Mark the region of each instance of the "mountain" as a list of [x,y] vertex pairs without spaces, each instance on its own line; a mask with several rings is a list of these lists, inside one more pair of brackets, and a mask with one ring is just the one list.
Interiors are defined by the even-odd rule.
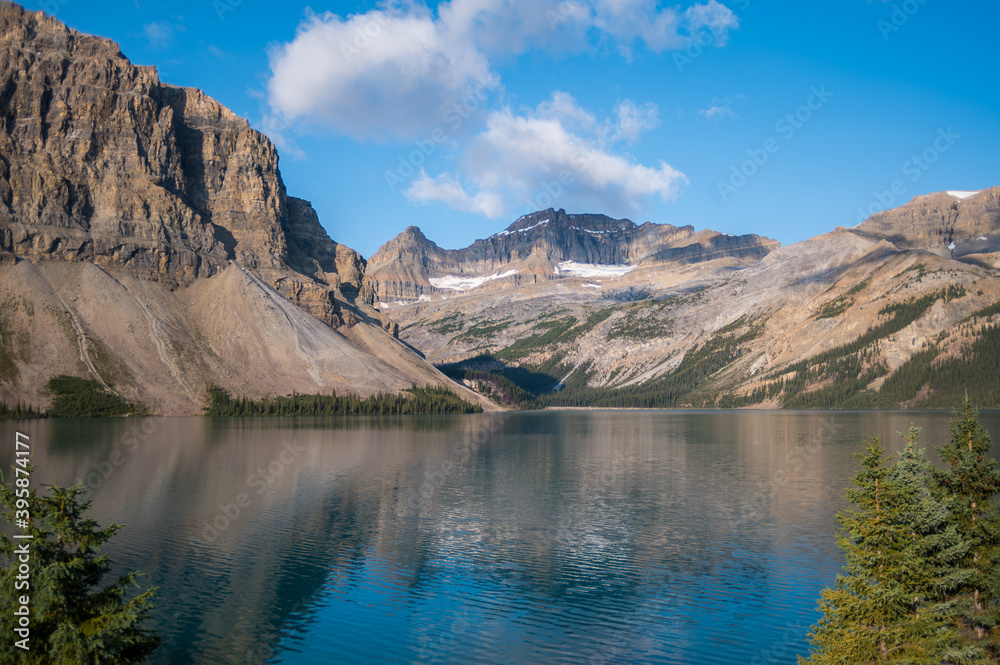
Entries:
[[1000,207],[1000,187],[977,192],[942,193],[919,197],[903,207],[874,216],[854,229],[842,229],[785,247],[755,236],[732,238],[694,230],[546,211],[520,219],[504,232],[458,251],[441,250],[412,227],[385,246],[370,260],[364,286],[399,324],[402,337],[451,375],[507,401],[524,405],[846,407],[953,406],[965,388],[978,394],[983,406],[1000,407]]
[[[456,386],[389,333],[393,326],[360,298],[366,261],[356,252],[329,239],[309,203],[286,195],[273,144],[244,120],[198,90],[161,83],[154,68],[132,65],[114,42],[71,30],[54,18],[2,2],[0,14],[0,400],[44,406],[50,398],[44,385],[53,375],[72,374],[96,379],[126,398],[161,413],[198,413],[209,382],[250,397],[296,392],[395,392],[414,383]],[[464,396],[484,401],[463,388]]]
[[624,273],[636,267],[664,264],[677,266],[723,260],[728,265],[742,265],[759,260],[779,245],[776,241],[753,235],[734,237],[710,231],[695,232],[692,226],[677,227],[647,222],[640,226],[627,219],[620,220],[597,214],[568,214],[563,210],[548,209],[521,217],[503,231],[460,250],[445,250],[430,241],[415,227],[410,227],[381,248],[369,261],[365,277],[365,290],[386,309],[398,300],[404,303],[482,288],[500,289],[595,272],[590,266],[603,266],[597,272],[615,271]]
[[287,195],[272,142],[201,91],[162,84],[153,68],[132,65],[113,42],[73,31],[53,18],[3,2],[0,9],[0,401],[46,407],[48,379],[64,373],[94,379],[122,397],[164,414],[199,413],[210,383],[251,398],[300,392],[394,393],[413,385],[445,385],[491,409],[490,396],[514,406],[732,406],[839,407],[953,406],[967,387],[985,408],[1000,405],[1000,189],[930,194],[846,228],[785,247],[762,236],[741,236],[550,209],[523,216],[505,230],[462,249],[444,250],[411,226],[368,260],[328,237],[309,203]]
[[981,192],[964,191],[956,192],[944,192],[917,197],[904,206],[874,215],[852,230],[867,237],[887,239],[900,249],[919,249],[995,268],[1000,267],[1000,238],[997,234],[1000,229],[1000,190],[994,188]]

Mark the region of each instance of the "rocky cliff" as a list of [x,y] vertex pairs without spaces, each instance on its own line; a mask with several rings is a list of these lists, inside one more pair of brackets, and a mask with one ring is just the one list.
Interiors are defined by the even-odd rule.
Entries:
[[198,90],[161,84],[154,68],[133,66],[112,41],[75,32],[56,20],[4,2],[0,14],[0,251],[32,259],[84,260],[127,270],[132,274],[178,286],[220,273],[234,260],[255,271],[282,294],[333,326],[344,324],[337,301],[359,292],[364,263],[358,254],[329,240],[308,203],[287,196],[278,169],[278,155],[272,143],[244,120]]
[[[113,42],[75,32],[53,19],[3,2],[0,13],[0,401],[47,405],[46,381],[58,373],[92,377],[123,397],[161,413],[198,413],[208,382],[250,397],[298,392],[391,392],[416,384],[445,384],[491,409],[484,397],[449,380],[413,350],[438,363],[467,363],[454,375],[482,388],[464,370],[499,376],[551,404],[622,406],[953,406],[963,384],[987,397],[982,406],[1000,407],[1000,189],[930,194],[859,224],[780,249],[773,240],[551,210],[537,212],[462,250],[443,250],[412,226],[367,261],[328,237],[309,203],[287,196],[272,143],[203,92],[162,84],[152,68],[132,66]],[[510,385],[496,380],[493,388],[511,394]],[[387,333],[402,324],[402,342]]]
[[[45,406],[44,384],[53,373],[89,374],[133,399],[164,413],[198,412],[205,383],[212,382],[250,396],[335,389],[365,394],[448,380],[383,331],[380,315],[358,300],[366,264],[360,255],[328,238],[309,202],[287,196],[273,143],[202,91],[163,84],[152,67],[133,66],[112,41],[76,32],[51,17],[2,2],[0,16],[0,353],[9,364],[0,377],[0,399]],[[286,309],[286,299],[300,309]]]
[[503,231],[458,250],[444,250],[429,240],[415,227],[409,228],[381,248],[369,261],[365,282],[366,292],[382,303],[407,302],[456,291],[504,288],[511,285],[533,284],[574,275],[572,270],[561,269],[560,265],[610,266],[617,270],[658,263],[678,264],[723,260],[740,265],[756,262],[779,245],[776,241],[753,235],[734,237],[710,231],[696,232],[692,226],[677,227],[665,224],[644,223],[640,226],[627,219],[617,219],[595,214],[568,214],[563,210],[549,209],[521,217]]
[[965,258],[971,262],[987,262],[997,268],[1000,256],[1000,186],[981,191],[943,192],[917,197],[901,207],[873,215],[851,231],[862,236],[885,239],[902,249],[920,249],[955,258]]

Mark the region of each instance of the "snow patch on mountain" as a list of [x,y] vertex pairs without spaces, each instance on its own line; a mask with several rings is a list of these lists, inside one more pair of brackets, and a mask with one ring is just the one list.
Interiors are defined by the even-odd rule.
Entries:
[[494,237],[505,236],[510,235],[514,233],[525,233],[544,225],[549,223],[552,220],[546,219],[531,226],[521,229],[517,229],[513,231],[505,230],[494,235]]
[[555,266],[555,273],[578,277],[620,277],[625,275],[635,269],[635,266],[623,265],[588,264],[569,261],[564,261]]
[[592,229],[586,229],[575,226],[571,226],[570,229],[573,230],[580,231],[594,235],[598,235],[598,236],[621,232],[625,231],[625,228],[619,229],[612,229],[600,231],[590,230]]
[[946,191],[947,194],[960,199],[965,199],[980,193],[981,190],[977,191]]
[[517,274],[518,270],[510,270],[505,272],[486,276],[464,277],[466,276],[448,275],[443,277],[429,278],[429,283],[436,288],[460,291],[468,291],[479,287],[488,282],[508,277]]

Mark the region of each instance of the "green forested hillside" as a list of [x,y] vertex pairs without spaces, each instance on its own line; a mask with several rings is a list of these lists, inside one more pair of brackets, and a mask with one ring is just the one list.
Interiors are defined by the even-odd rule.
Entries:
[[[948,408],[960,401],[966,389],[974,389],[983,408],[1000,408],[1000,324],[990,321],[1000,310],[1000,302],[969,315],[965,322],[975,327],[975,333],[959,352],[944,353],[941,338],[891,372],[879,356],[879,343],[919,319],[937,301],[964,297],[962,287],[951,286],[933,293],[884,306],[880,311],[880,322],[850,342],[794,364],[774,369],[750,393],[734,394],[716,377],[747,353],[750,343],[761,335],[762,322],[742,318],[718,330],[709,340],[688,352],[671,374],[629,387],[594,388],[587,386],[593,376],[589,362],[575,368],[566,362],[560,346],[568,332],[575,332],[575,319],[541,323],[545,331],[497,352],[440,367],[451,378],[476,381],[480,389],[501,403],[516,408],[574,407],[635,408],[714,407],[739,408],[776,400],[785,408],[899,408],[903,405],[919,408]],[[544,364],[516,363],[528,351],[547,347],[555,351]],[[637,324],[626,317],[619,326],[632,330]],[[879,378],[885,379],[877,389],[868,389]],[[822,389],[808,389],[822,382]],[[564,386],[558,383],[568,374]]]
[[289,416],[312,415],[384,415],[407,414],[481,413],[483,407],[464,401],[449,389],[438,387],[411,387],[406,395],[380,394],[363,399],[354,395],[320,394],[302,394],[254,400],[245,397],[234,398],[225,390],[216,386],[210,386],[207,391],[209,399],[204,414],[215,416]]

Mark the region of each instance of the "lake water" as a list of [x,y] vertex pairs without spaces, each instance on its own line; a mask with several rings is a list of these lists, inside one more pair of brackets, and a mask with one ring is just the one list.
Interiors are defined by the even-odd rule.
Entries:
[[[230,419],[174,418],[1,422],[0,464],[7,470],[13,457],[15,428],[32,435],[36,484],[87,482],[96,520],[128,524],[109,548],[119,570],[141,570],[160,589],[154,620],[165,641],[151,662],[163,664],[476,663],[794,663],[813,621],[819,589],[831,584],[843,561],[833,537],[863,438],[877,433],[895,450],[901,448],[896,434],[916,422],[928,449],[947,441],[949,414],[940,412],[688,412],[574,411],[443,417]],[[1000,413],[986,412],[980,420],[1000,437]]]

